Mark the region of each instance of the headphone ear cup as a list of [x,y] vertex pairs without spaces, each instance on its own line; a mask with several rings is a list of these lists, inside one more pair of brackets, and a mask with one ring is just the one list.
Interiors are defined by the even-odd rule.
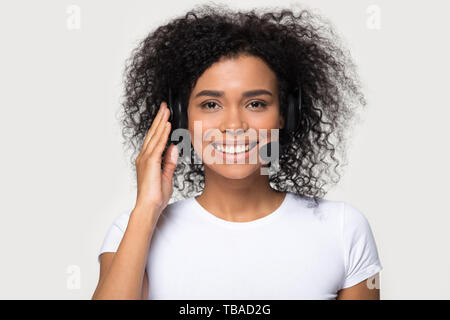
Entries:
[[287,114],[285,115],[286,123],[286,131],[290,134],[294,133],[298,128],[300,120],[301,102],[301,90],[299,86],[298,88],[298,98],[297,100],[294,96],[294,92],[288,94],[288,103]]
[[[171,121],[173,128],[172,126],[171,135],[173,131],[173,130],[181,128],[186,129],[187,129],[187,120],[184,112],[183,111],[183,106],[181,102],[181,101],[176,98],[173,105],[174,106],[173,110],[171,107],[171,112],[173,112],[173,120]],[[177,146],[177,144],[182,142],[183,140],[183,136],[182,136],[180,141],[175,143]]]
[[295,100],[292,94],[290,93],[289,93],[287,98],[288,102],[287,111],[285,117],[285,128],[287,133],[290,133],[295,130],[296,122],[298,117],[297,116],[298,109],[296,105]]
[[300,121],[300,117],[302,106],[302,93],[300,85],[298,88],[298,102],[297,100],[298,108],[298,118],[296,123],[298,124]]
[[171,122],[172,124],[173,127],[173,117],[174,118],[173,114],[173,110],[171,106],[172,105],[168,105],[169,111],[170,111],[169,122]]
[[172,95],[171,88],[169,88],[169,98],[168,96],[169,104],[169,108],[171,113],[170,117],[170,121],[172,124],[172,130],[179,129],[177,128],[182,128],[187,129],[187,116],[183,110],[183,106],[181,102],[178,97],[173,98]]
[[183,106],[180,100],[177,100],[175,104],[176,108],[176,114],[177,128],[180,128],[187,129],[187,119],[186,112],[184,112],[183,107]]
[[168,107],[170,111],[170,115],[169,120],[171,123],[173,128],[174,125],[173,120],[174,117],[173,112],[172,105],[173,107],[173,101],[172,96],[171,89],[169,86],[168,101]]

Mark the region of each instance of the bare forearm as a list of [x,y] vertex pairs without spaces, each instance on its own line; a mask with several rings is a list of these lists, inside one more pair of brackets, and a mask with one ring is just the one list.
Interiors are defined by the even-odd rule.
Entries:
[[131,213],[127,228],[107,273],[95,292],[92,299],[140,299],[147,255],[149,248],[151,239],[158,215],[155,210],[144,210],[140,208],[135,208]]

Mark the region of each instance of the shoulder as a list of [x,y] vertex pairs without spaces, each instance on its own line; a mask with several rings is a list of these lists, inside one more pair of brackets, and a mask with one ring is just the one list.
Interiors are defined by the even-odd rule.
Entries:
[[292,199],[286,213],[286,221],[302,228],[307,228],[308,232],[312,232],[314,236],[332,238],[336,241],[341,241],[342,235],[342,226],[343,204],[341,201],[323,199],[318,199],[316,204],[312,198],[303,196],[301,195],[293,194]]
[[296,211],[303,211],[308,215],[321,222],[332,222],[336,224],[340,224],[342,217],[344,209],[344,203],[341,201],[331,200],[322,198],[317,200],[317,203],[314,202],[312,198],[292,193],[291,199],[292,197],[291,205],[295,207]]
[[364,213],[357,207],[345,201],[334,200],[324,199],[320,199],[317,206],[311,201],[313,200],[307,201],[303,200],[304,203],[306,203],[306,207],[309,207],[317,218],[321,220],[333,220],[340,223],[340,225],[348,231],[352,229],[365,229],[369,227],[369,223]]
[[342,202],[343,207],[342,216],[342,220],[343,230],[344,234],[353,234],[360,235],[371,231],[369,222],[367,218],[363,212],[358,208],[352,205],[347,202]]
[[291,193],[290,211],[296,214],[302,212],[307,216],[323,224],[330,224],[339,227],[340,231],[347,234],[360,233],[370,231],[369,221],[363,212],[357,207],[345,201],[325,199],[319,199],[317,205],[311,198]]

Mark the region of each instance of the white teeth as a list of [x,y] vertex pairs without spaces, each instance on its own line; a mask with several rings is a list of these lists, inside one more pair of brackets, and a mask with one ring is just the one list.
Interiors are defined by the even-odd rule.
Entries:
[[226,147],[225,148],[221,145],[212,144],[214,148],[221,152],[225,153],[229,153],[229,154],[246,152],[248,151],[250,147],[248,144],[244,146],[245,145],[239,145],[235,147],[234,146]]

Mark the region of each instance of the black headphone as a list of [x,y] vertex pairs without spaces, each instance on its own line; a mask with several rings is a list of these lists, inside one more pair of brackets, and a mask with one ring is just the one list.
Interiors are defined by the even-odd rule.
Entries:
[[174,130],[180,128],[187,129],[188,125],[187,113],[187,109],[186,107],[183,111],[183,106],[181,102],[181,99],[178,97],[173,98],[172,95],[171,88],[169,88],[168,102],[168,106],[170,111],[169,123],[170,121],[172,125],[172,130]]
[[[301,89],[299,85],[292,92],[288,93],[287,102],[287,107],[284,111],[283,116],[285,120],[285,124],[284,128],[280,130],[288,134],[292,134],[297,131],[299,124],[300,120],[301,104]],[[172,125],[172,130],[179,128],[187,129],[188,125],[187,112],[187,107],[183,111],[183,106],[179,97],[173,97],[172,95],[171,88],[169,88],[168,102],[168,106],[170,111],[170,116],[169,120]]]
[[287,104],[287,108],[284,113],[285,126],[282,130],[289,134],[293,134],[298,130],[300,121],[300,114],[302,106],[301,91],[300,86],[297,86],[293,91],[288,93],[287,100],[288,100]]

